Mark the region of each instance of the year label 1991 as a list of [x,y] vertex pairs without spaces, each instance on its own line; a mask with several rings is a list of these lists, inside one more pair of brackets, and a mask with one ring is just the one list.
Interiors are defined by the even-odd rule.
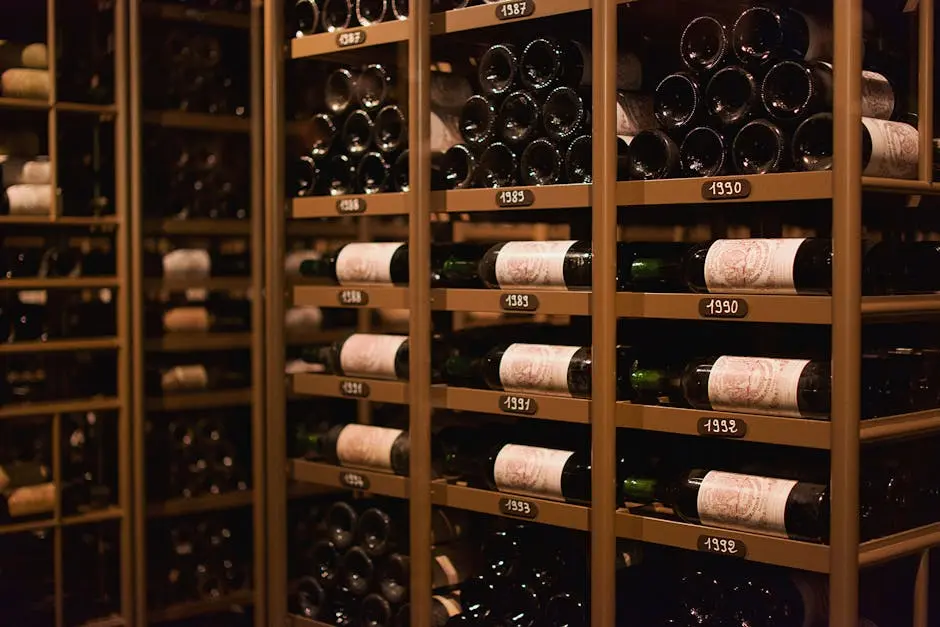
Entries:
[[714,437],[735,438],[742,438],[746,436],[747,432],[747,424],[744,420],[737,418],[731,418],[703,417],[698,420],[697,427],[699,435]]
[[346,289],[338,292],[338,300],[341,305],[346,306],[359,306],[359,307],[368,305],[369,301],[368,293],[362,290],[356,289]]
[[344,396],[362,398],[367,398],[370,394],[370,388],[368,384],[362,381],[342,380],[340,383],[340,393]]
[[533,399],[525,396],[509,395],[501,395],[499,401],[500,410],[506,413],[528,415],[534,415],[538,410],[538,403]]
[[538,515],[538,504],[527,500],[515,498],[504,498],[499,499],[499,512],[504,515],[531,519],[535,519]]
[[501,190],[496,192],[496,202],[499,207],[523,207],[532,205],[534,202],[534,193],[530,190],[524,189],[508,190]]
[[341,198],[336,201],[336,209],[337,213],[345,215],[364,213],[366,210],[366,201],[362,198]]
[[740,298],[702,298],[699,302],[699,313],[701,317],[708,318],[720,318],[725,319],[744,318],[748,316],[749,311],[747,300]]
[[360,28],[355,30],[344,31],[337,34],[336,41],[338,47],[343,48],[364,44],[366,40],[366,32]]
[[729,556],[743,558],[747,556],[747,547],[742,541],[724,537],[709,535],[700,535],[698,539],[697,546],[698,550],[706,552]]
[[370,484],[368,477],[358,473],[350,472],[340,472],[340,483],[344,486],[352,489],[361,490],[366,490],[369,488]]
[[745,179],[729,179],[725,180],[708,181],[702,184],[702,197],[706,200],[715,200],[738,199],[750,197],[751,191],[751,184],[749,180]]
[[533,312],[538,310],[539,302],[537,296],[529,294],[509,293],[501,295],[500,302],[501,308],[506,311],[520,311]]
[[500,20],[510,20],[529,16],[533,14],[535,10],[535,4],[533,0],[511,0],[497,5],[496,10],[496,17]]

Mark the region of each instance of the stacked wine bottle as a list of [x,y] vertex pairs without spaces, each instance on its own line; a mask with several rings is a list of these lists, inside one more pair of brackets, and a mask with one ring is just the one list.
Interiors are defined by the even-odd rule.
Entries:
[[0,96],[10,98],[20,98],[44,101],[48,100],[51,92],[51,77],[48,68],[48,52],[45,43],[20,44],[5,40],[0,47]]
[[33,133],[24,131],[5,131],[0,128],[0,186],[3,190],[0,194],[0,215],[42,216],[51,214],[53,192],[51,184],[51,165],[47,156],[38,156],[40,152],[40,142],[38,136]]

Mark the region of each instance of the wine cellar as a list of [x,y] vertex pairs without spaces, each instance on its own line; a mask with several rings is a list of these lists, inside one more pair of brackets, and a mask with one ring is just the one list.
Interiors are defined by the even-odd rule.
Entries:
[[940,176],[934,0],[215,0],[0,0],[0,365],[0,626],[20,627],[857,627],[940,627],[940,340]]

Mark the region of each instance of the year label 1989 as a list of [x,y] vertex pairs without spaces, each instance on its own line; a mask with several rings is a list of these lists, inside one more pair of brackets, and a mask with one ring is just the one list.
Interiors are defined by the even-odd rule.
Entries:
[[709,535],[700,535],[697,544],[698,550],[711,553],[741,558],[745,558],[747,554],[747,547],[742,541],[724,537]]
[[496,17],[500,20],[510,20],[529,16],[533,14],[535,10],[535,4],[533,0],[511,0],[497,5],[496,10]]
[[370,388],[368,384],[362,381],[342,380],[340,383],[340,393],[344,396],[350,397],[367,398],[370,394]]
[[336,201],[336,209],[337,213],[345,215],[364,213],[366,210],[366,201],[362,198],[341,198]]
[[737,418],[714,418],[703,417],[698,420],[697,428],[699,435],[715,437],[734,438],[742,438],[746,436],[747,432],[747,424],[744,420]]
[[358,473],[350,472],[340,472],[340,483],[344,486],[352,489],[361,490],[366,490],[369,488],[370,484],[368,477]]
[[699,313],[701,317],[707,318],[738,319],[747,317],[749,312],[747,300],[740,298],[702,298],[699,302]]
[[515,498],[504,498],[499,499],[499,512],[504,515],[531,519],[535,519],[538,515],[538,504],[527,500]]
[[500,410],[506,413],[528,415],[534,415],[538,410],[537,402],[533,399],[525,396],[509,395],[501,395],[499,401]]
[[534,202],[534,193],[530,190],[524,189],[508,190],[501,190],[496,193],[496,202],[499,207],[523,207],[532,205]]
[[702,197],[706,200],[715,200],[738,199],[750,197],[751,191],[751,184],[749,180],[745,179],[729,179],[725,180],[704,182],[702,188]]
[[537,296],[529,294],[509,293],[501,295],[500,302],[501,308],[506,311],[520,311],[533,312],[538,310],[539,302]]
[[356,289],[346,289],[338,292],[338,299],[340,304],[344,306],[366,306],[369,301],[368,293],[362,290]]
[[363,44],[366,40],[366,32],[360,28],[355,30],[351,30],[341,32],[337,35],[336,40],[337,46],[341,48],[349,47]]

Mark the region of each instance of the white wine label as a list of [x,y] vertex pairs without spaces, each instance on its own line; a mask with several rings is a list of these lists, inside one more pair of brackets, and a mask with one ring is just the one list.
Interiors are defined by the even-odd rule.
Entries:
[[795,294],[794,273],[794,263],[798,249],[806,238],[786,238],[782,239],[734,239],[716,240],[710,247],[706,255],[704,271],[705,284],[710,293],[754,293]]
[[562,489],[562,478],[565,465],[574,452],[521,445],[510,444],[502,447],[495,460],[493,472],[497,489],[503,492],[556,500],[564,500]]
[[719,528],[758,532],[786,538],[785,514],[787,501],[796,481],[716,471],[709,471],[702,480],[697,497],[698,515],[703,525]]
[[506,392],[535,392],[553,395],[571,396],[568,381],[568,369],[572,358],[581,348],[576,346],[560,346],[537,344],[512,344],[505,351],[500,361],[499,370],[500,382]]
[[46,304],[48,295],[46,290],[24,290],[17,293],[18,300],[23,304],[28,305],[35,305],[42,306]]
[[392,449],[395,442],[404,432],[402,430],[368,425],[350,424],[343,428],[337,440],[337,456],[341,465],[345,466],[388,471],[392,471]]
[[14,68],[4,71],[0,77],[0,91],[6,97],[22,98],[44,100],[49,98],[51,84],[49,71],[45,70],[21,68]]
[[455,145],[462,142],[462,138],[459,129],[459,119],[452,115],[442,114],[432,111],[430,121],[431,153],[444,153]]
[[163,255],[163,268],[164,278],[171,279],[209,279],[211,272],[211,258],[209,252],[204,249],[178,249]]
[[343,247],[337,256],[336,263],[336,276],[340,285],[361,285],[392,284],[391,263],[395,252],[405,244],[400,241],[390,243],[350,243]]
[[453,563],[448,555],[441,553],[434,557],[436,563],[444,574],[448,586],[455,586],[461,583],[457,567]]
[[861,88],[861,116],[889,120],[893,114],[896,103],[893,89],[887,78],[876,72],[863,70]]
[[292,307],[285,312],[285,328],[288,333],[296,333],[309,332],[319,330],[322,324],[323,316],[323,312],[319,307],[311,306],[299,306],[297,307]]
[[50,213],[52,204],[52,189],[50,185],[17,184],[6,188],[5,192],[7,196],[9,212],[12,215],[46,215]]
[[2,184],[4,188],[19,184],[47,185],[50,181],[51,171],[49,160],[24,160],[0,155],[0,164],[2,164]]
[[208,385],[208,374],[204,365],[199,364],[197,365],[177,366],[169,369],[163,373],[161,381],[161,387],[164,392],[176,392],[180,391],[205,389]]
[[165,312],[163,318],[163,324],[165,332],[204,332],[209,330],[210,326],[210,315],[206,307],[201,307],[193,306],[191,307],[179,307],[171,309]]
[[308,260],[319,260],[322,256],[318,251],[302,250],[300,251],[293,251],[287,254],[285,258],[285,274],[290,277],[300,277],[300,266],[303,261]]
[[397,379],[395,368],[395,358],[398,351],[407,340],[408,336],[398,335],[368,334],[353,334],[346,339],[340,350],[340,363],[343,375],[348,376],[358,376],[370,378]]
[[708,380],[708,396],[710,404],[715,411],[734,411],[758,414],[799,417],[798,394],[800,377],[809,360],[799,360],[747,357],[721,356],[713,364]]
[[531,287],[566,289],[564,274],[564,264],[567,252],[576,241],[520,241],[505,243],[497,254],[495,273],[499,286],[504,289]]
[[863,172],[865,176],[905,179],[915,179],[918,173],[919,153],[919,134],[917,128],[906,123],[863,117],[861,121],[869,133],[871,140],[871,153],[868,163]]
[[803,604],[803,618],[802,627],[812,627],[825,623],[829,613],[829,590],[828,581],[825,576],[807,572],[793,571],[790,575],[791,580],[799,593]]
[[56,494],[56,487],[54,483],[45,483],[38,485],[24,487],[11,491],[6,497],[9,516],[14,517],[20,517],[52,512],[55,506]]
[[617,101],[617,135],[632,137],[642,131],[657,128],[658,123],[655,117],[652,96],[646,94],[630,92],[618,92]]
[[808,32],[808,44],[807,51],[804,58],[807,60],[824,59],[831,59],[833,56],[833,34],[831,24],[823,21],[819,18],[808,14],[797,11],[804,19],[806,23]]
[[438,601],[445,610],[448,617],[452,617],[462,613],[462,608],[459,602],[456,598],[447,596],[435,595],[432,598]]

